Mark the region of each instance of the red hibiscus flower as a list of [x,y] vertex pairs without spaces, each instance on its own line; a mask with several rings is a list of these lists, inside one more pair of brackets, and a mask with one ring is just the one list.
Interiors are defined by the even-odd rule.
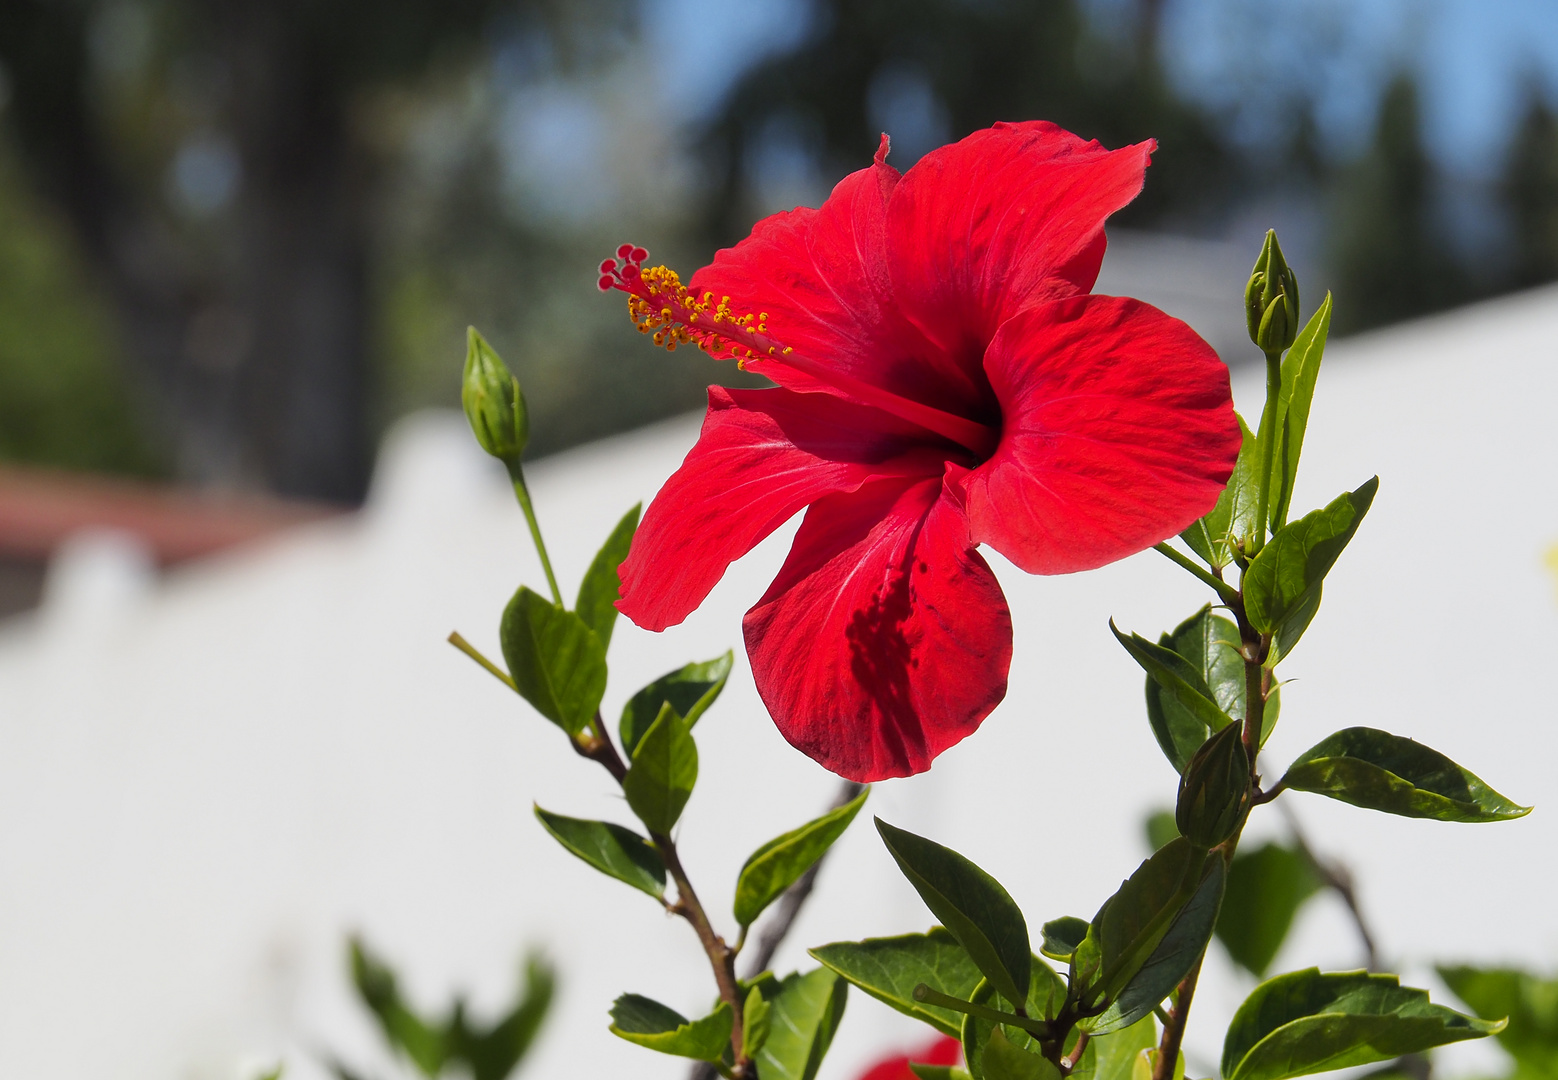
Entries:
[[961,1055],[961,1044],[957,1039],[943,1036],[913,1055],[896,1055],[888,1057],[875,1064],[860,1076],[859,1080],[918,1080],[908,1066],[910,1062],[933,1065],[956,1065]]
[[773,379],[776,389],[712,389],[700,441],[651,504],[621,570],[621,612],[651,631],[678,623],[699,605],[729,565],[802,508],[809,508],[780,573],[743,623],[757,689],[785,738],[831,771],[861,782],[911,774],[975,730],[1005,694],[1011,651],[1010,617],[1000,586],[975,545],[988,544],[1026,572],[1052,575],[1099,567],[1172,536],[1212,508],[1232,469],[1240,444],[1225,366],[1187,325],[1133,299],[1089,295],[1105,250],[1104,221],[1139,193],[1153,142],[1110,151],[1047,123],[1000,124],[928,155],[903,175],[886,164],[886,136],[872,166],[844,178],[823,205],[771,216],[692,278],[690,291],[665,267],[642,268],[647,252],[627,244],[601,267],[601,288],[627,291],[634,321],[667,348],[691,342]]

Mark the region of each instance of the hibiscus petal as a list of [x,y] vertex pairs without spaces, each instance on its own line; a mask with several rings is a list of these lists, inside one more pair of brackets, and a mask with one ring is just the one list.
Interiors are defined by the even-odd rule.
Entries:
[[1005,695],[1012,646],[1010,617],[1002,591],[988,565],[972,547],[962,511],[943,495],[941,479],[908,482],[887,480],[817,501],[807,513],[782,571],[742,624],[757,689],[787,741],[846,779],[867,782],[924,771],[938,754],[972,733]]
[[[737,314],[765,314],[769,335],[800,354],[909,399],[958,412],[958,405],[972,407],[986,398],[965,371],[940,356],[902,316],[893,297],[886,242],[887,202],[901,175],[885,162],[886,138],[874,164],[843,178],[819,209],[799,208],[770,216],[755,225],[749,237],[717,253],[712,263],[694,274],[688,287],[695,296],[728,297]],[[757,358],[746,361],[748,367],[791,389],[842,394],[840,390],[781,363]]]
[[1153,140],[1111,151],[1046,122],[995,125],[926,155],[904,175],[889,200],[888,244],[892,278],[902,310],[936,346],[976,373],[985,348],[999,325],[1025,305],[1089,292],[1103,259],[1103,222],[1141,192]]
[[1227,367],[1188,325],[1132,298],[1088,296],[1034,306],[1001,326],[985,355],[985,367],[1002,407],[1002,440],[991,460],[952,481],[963,490],[973,539],[989,544],[1028,573],[1053,574],[1096,568],[1174,535],[1212,509],[1233,468],[1242,439],[1232,408]]
[[710,404],[698,442],[653,500],[620,568],[622,587],[617,607],[640,627],[658,631],[682,621],[707,595],[732,563],[806,505],[829,493],[852,491],[869,480],[884,476],[941,475],[943,454],[923,446],[923,431],[878,411],[823,394],[799,394],[785,389],[743,390],[710,387]]

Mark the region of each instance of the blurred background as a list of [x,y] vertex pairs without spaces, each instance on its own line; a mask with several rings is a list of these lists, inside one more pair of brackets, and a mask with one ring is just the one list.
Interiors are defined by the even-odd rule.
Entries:
[[730,375],[694,354],[647,356],[615,304],[595,295],[593,265],[626,239],[690,272],[766,213],[820,200],[840,175],[867,162],[881,130],[892,132],[896,166],[997,119],[1048,118],[1112,146],[1152,136],[1161,141],[1143,196],[1117,219],[1118,227],[1235,245],[1238,284],[1264,227],[1276,225],[1312,296],[1336,289],[1338,330],[1355,331],[1545,281],[1558,274],[1558,7],[1540,0],[1304,0],[1269,6],[1222,0],[301,0],[8,0],[0,11],[0,460],[349,504],[362,500],[378,435],[408,410],[454,402],[463,326],[475,322],[516,369],[532,404],[537,455],[699,406],[705,382]]
[[[405,973],[405,992],[429,1016],[469,989],[480,1023],[551,997],[550,975],[514,973],[532,945],[556,962],[559,989],[532,1075],[682,1075],[603,1033],[610,997],[667,985],[677,1008],[702,1009],[704,975],[652,905],[635,906],[560,853],[528,817],[532,797],[563,813],[618,814],[607,788],[560,768],[551,729],[439,640],[456,627],[493,654],[497,615],[515,583],[541,580],[505,482],[473,448],[456,407],[466,324],[477,325],[522,379],[530,407],[536,495],[567,591],[622,510],[653,493],[696,436],[690,417],[583,446],[700,407],[707,383],[742,377],[695,351],[654,352],[595,288],[598,261],[631,240],[687,274],[771,212],[818,202],[890,132],[897,167],[996,119],[1047,118],[1111,146],[1157,137],[1145,193],[1113,222],[1099,291],[1136,294],[1193,323],[1229,362],[1247,415],[1261,393],[1238,302],[1264,229],[1277,227],[1310,309],[1334,289],[1337,338],[1483,301],[1468,311],[1336,345],[1316,406],[1301,495],[1314,506],[1378,468],[1386,484],[1310,639],[1275,753],[1296,755],[1329,717],[1381,717],[1465,762],[1518,801],[1551,804],[1552,698],[1539,676],[1558,647],[1558,615],[1543,557],[1558,538],[1558,501],[1531,497],[1531,478],[1558,472],[1548,413],[1557,384],[1558,254],[1558,5],[1542,0],[350,0],[0,0],[0,1071],[11,1075],[242,1078],[284,1058],[302,1080],[327,1077],[332,1054],[403,1076],[350,990],[344,942],[355,931]],[[1092,576],[1033,580],[999,566],[1030,656],[996,722],[928,776],[881,786],[874,810],[969,851],[1049,918],[1105,895],[1140,854],[1140,820],[1173,790],[1140,722],[1140,675],[1103,632],[1106,616],[1149,634],[1173,626],[1202,600],[1150,552]],[[1318,845],[1356,867],[1385,952],[1428,986],[1434,961],[1489,956],[1549,969],[1558,958],[1548,862],[1558,836],[1540,812],[1489,842],[1458,828],[1339,816],[1305,802]],[[688,846],[723,889],[747,848],[827,804],[832,781],[778,740],[740,658],[707,756],[766,764],[705,781],[704,825]],[[1100,844],[1061,875],[989,835],[990,814],[1032,813],[1031,763],[1078,760],[1104,742],[1152,781],[1099,812]],[[785,531],[740,566],[686,626],[663,636],[619,629],[608,708],[661,671],[720,653],[784,552]],[[866,831],[845,838],[827,909],[811,909],[782,962],[806,964],[801,943],[924,927],[926,916]],[[1343,908],[1317,901],[1278,960],[1356,967],[1357,938]],[[919,1034],[858,997],[831,1078]],[[1217,960],[1194,1070],[1211,1072],[1213,1026],[1248,990],[1248,973]],[[1490,1050],[1447,1063],[1450,1075],[1494,1076],[1503,1060]],[[1521,720],[1521,749],[1488,737],[1502,718]],[[1497,541],[1471,508],[1498,506]]]

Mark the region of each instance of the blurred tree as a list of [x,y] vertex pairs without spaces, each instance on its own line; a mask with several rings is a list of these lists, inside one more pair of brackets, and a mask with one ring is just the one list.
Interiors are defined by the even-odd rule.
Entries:
[[140,413],[120,362],[111,311],[76,258],[67,226],[37,204],[11,157],[0,149],[0,460],[24,461],[70,468],[156,474],[163,464],[138,424]]
[[1119,219],[1128,223],[1186,223],[1223,208],[1237,178],[1240,163],[1218,138],[1211,121],[1173,92],[1158,61],[1157,34],[1159,0],[1139,0],[1133,18],[1110,30],[1094,30],[1074,0],[819,0],[809,32],[794,48],[761,62],[743,76],[703,140],[717,175],[710,225],[721,242],[743,233],[756,213],[769,210],[759,191],[776,149],[812,156],[820,175],[831,178],[867,163],[884,127],[894,136],[893,164],[903,170],[928,149],[996,121],[1045,118],[1112,147],[1154,136],[1160,141],[1146,190]]
[[1511,285],[1518,289],[1558,279],[1558,118],[1539,93],[1532,93],[1513,141],[1499,192],[1510,219],[1512,244]]
[[1420,315],[1472,299],[1484,291],[1455,258],[1454,249],[1435,219],[1433,201],[1436,171],[1422,144],[1416,84],[1409,76],[1401,75],[1391,82],[1383,98],[1373,143],[1363,157],[1339,176],[1332,216],[1332,269],[1338,301],[1335,325],[1339,331],[1351,332]]
[[564,27],[587,19],[593,36],[606,37],[630,10],[625,0],[206,0],[8,0],[0,6],[0,58],[10,82],[9,127],[38,192],[65,212],[119,315],[126,349],[154,402],[179,474],[214,485],[266,487],[285,494],[349,501],[361,498],[368,477],[369,214],[384,173],[353,121],[367,91],[417,78],[435,58],[474,49],[483,30],[505,16],[509,34],[559,38]]

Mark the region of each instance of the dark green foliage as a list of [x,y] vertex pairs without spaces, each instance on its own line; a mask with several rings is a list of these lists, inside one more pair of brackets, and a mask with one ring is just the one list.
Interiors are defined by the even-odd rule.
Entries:
[[890,825],[877,818],[876,827],[901,870],[929,908],[958,941],[996,990],[1009,1000],[1026,1000],[1032,960],[1026,923],[1019,908],[999,882],[963,856],[939,844]]
[[1224,902],[1216,927],[1217,936],[1233,961],[1258,977],[1263,976],[1286,938],[1298,910],[1323,884],[1309,858],[1300,851],[1273,842],[1239,852],[1230,865]]
[[1215,856],[1209,860],[1201,882],[1176,916],[1168,931],[1139,970],[1133,975],[1107,1010],[1087,1025],[1097,1034],[1105,1034],[1126,1028],[1147,1017],[1199,963],[1211,938],[1225,892],[1226,866],[1222,858]]
[[1353,805],[1408,817],[1465,822],[1491,822],[1523,817],[1532,807],[1517,805],[1486,785],[1482,780],[1440,753],[1414,741],[1371,728],[1356,727],[1337,732],[1303,754],[1287,771],[1282,782],[1291,789],[1318,793]]
[[1323,974],[1312,968],[1277,977],[1260,985],[1240,1007],[1228,1029],[1221,1065],[1225,1080],[1278,1080],[1386,1060],[1438,1046],[1497,1033],[1504,1024],[1476,1019],[1430,1003],[1426,991],[1400,986],[1396,976],[1363,973]]
[[370,953],[360,940],[351,941],[352,977],[362,1000],[373,1013],[390,1045],[412,1062],[423,1075],[432,1079],[462,1068],[472,1080],[506,1080],[524,1058],[549,1009],[555,984],[551,968],[535,957],[527,962],[524,983],[512,1008],[490,1026],[477,1025],[467,1016],[463,999],[457,997],[449,1014],[444,1020],[428,1020],[418,1015],[401,997],[394,971]]
[[1230,724],[1211,736],[1192,758],[1182,775],[1176,809],[1176,826],[1181,834],[1196,847],[1209,849],[1223,843],[1242,829],[1251,801],[1250,759],[1242,740],[1242,724]]
[[1181,837],[1165,846],[1144,862],[1101,907],[1092,922],[1087,936],[1072,958],[1073,979],[1081,978],[1092,1000],[1113,1001],[1152,957],[1177,917],[1204,881],[1207,861],[1206,852],[1198,850]]
[[959,1036],[963,1015],[956,1012],[914,999],[914,989],[921,984],[950,997],[968,1000],[984,977],[966,951],[947,930],[937,926],[927,933],[831,944],[809,950],[813,957],[866,993],[905,1014],[920,1019],[947,1036]]

